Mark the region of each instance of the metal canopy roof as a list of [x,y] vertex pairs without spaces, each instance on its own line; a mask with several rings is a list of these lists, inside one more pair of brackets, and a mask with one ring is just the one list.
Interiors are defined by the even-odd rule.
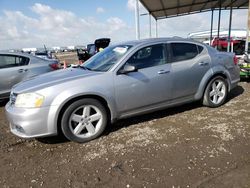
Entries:
[[140,0],[140,1],[149,12],[155,19],[161,19],[171,17],[186,15],[196,13],[219,9],[220,7],[220,1],[221,3],[221,8],[224,9],[228,9],[231,7],[234,9],[248,8],[248,4],[249,0]]

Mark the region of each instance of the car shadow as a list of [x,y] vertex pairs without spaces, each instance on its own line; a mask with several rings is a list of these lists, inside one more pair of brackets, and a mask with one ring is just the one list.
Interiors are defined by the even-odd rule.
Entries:
[[[120,120],[110,126],[107,127],[103,134],[104,135],[108,135],[111,133],[123,128],[128,127],[134,124],[142,123],[153,120],[158,119],[160,119],[169,116],[174,115],[198,108],[202,107],[203,106],[201,102],[197,100],[197,102],[190,103],[175,107],[168,108],[163,110],[155,111],[155,112],[137,116],[122,120]],[[49,137],[45,138],[37,138],[36,140],[42,143],[47,144],[56,144],[69,142],[70,141],[61,134],[60,135],[60,136]],[[238,86],[235,88],[229,93],[227,102],[237,97],[242,94],[245,90],[240,86]]]
[[0,100],[0,107],[3,107],[7,104],[8,100],[6,99],[2,99],[4,100]]
[[250,78],[241,78],[240,81],[243,82],[250,83]]
[[158,111],[157,111],[150,113],[133,117],[126,119],[120,120],[115,123],[111,126],[109,126],[107,130],[104,134],[108,135],[109,134],[125,127],[128,127],[134,124],[137,124],[147,122],[152,120],[159,119],[169,116],[178,114],[187,111],[198,108],[202,107],[201,103],[199,102],[195,102],[193,103],[185,104],[181,106],[173,107]]
[[55,136],[47,137],[36,138],[37,141],[44,144],[48,144],[50,145],[64,143],[70,142],[68,139],[61,134],[59,136]]
[[[125,127],[129,127],[131,125],[146,122],[155,119],[159,119],[167,116],[176,114],[181,113],[185,111],[201,107],[202,106],[200,102],[196,102],[187,104],[177,107],[170,108],[163,110],[162,110],[151,113],[146,114],[137,116],[122,120],[120,120],[110,126],[107,126],[106,130],[104,131],[103,135],[109,135],[109,134]],[[45,144],[50,144],[50,145],[62,143],[71,142],[61,134],[60,135],[60,136],[47,137],[41,138],[36,138],[37,141],[42,143]]]
[[243,94],[244,90],[244,88],[243,87],[238,85],[239,86],[237,86],[233,89],[231,91],[228,95],[227,99],[226,103],[227,102],[233,99],[234,98],[238,97],[239,95]]
[[[198,102],[188,103],[180,106],[174,107],[173,107],[158,111],[151,113],[138,116],[129,118],[128,119],[120,120],[112,125],[108,127],[104,134],[107,135],[109,134],[125,127],[129,127],[131,125],[135,124],[142,123],[156,119],[160,119],[165,117],[178,114],[183,112],[202,107],[203,106],[201,102],[200,101],[196,101]],[[228,95],[228,97],[226,103],[242,94],[244,91],[243,87],[239,86],[236,86]]]

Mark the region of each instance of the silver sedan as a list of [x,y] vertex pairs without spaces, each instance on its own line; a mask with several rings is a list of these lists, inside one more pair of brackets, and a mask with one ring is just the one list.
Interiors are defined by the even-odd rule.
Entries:
[[59,65],[57,60],[47,60],[43,59],[24,53],[16,53],[4,52],[0,52],[0,100],[9,97],[10,91],[12,87],[13,86],[18,83],[22,81],[35,76],[38,75],[49,72],[53,70],[58,69],[58,65]]
[[70,140],[78,142],[85,142],[94,139],[102,134],[106,126],[120,119],[151,112],[161,109],[182,104],[193,101],[201,100],[204,105],[210,107],[217,107],[221,105],[225,102],[228,93],[236,86],[239,81],[239,70],[236,59],[232,53],[222,53],[204,44],[188,40],[177,38],[161,38],[126,42],[114,45],[107,48],[90,59],[83,65],[77,68],[71,68],[46,74],[24,82],[15,86],[11,91],[10,100],[6,106],[6,112],[12,133],[22,138],[43,137],[57,134],[61,132]]

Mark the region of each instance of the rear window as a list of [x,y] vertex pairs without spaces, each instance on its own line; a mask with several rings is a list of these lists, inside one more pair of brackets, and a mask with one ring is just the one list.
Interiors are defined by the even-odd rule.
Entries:
[[[199,53],[197,46],[197,45],[189,43],[171,43],[172,55],[172,59],[171,57],[172,62],[187,60],[191,59],[197,56]],[[202,48],[204,47],[200,47]],[[203,49],[199,49],[201,50]]]

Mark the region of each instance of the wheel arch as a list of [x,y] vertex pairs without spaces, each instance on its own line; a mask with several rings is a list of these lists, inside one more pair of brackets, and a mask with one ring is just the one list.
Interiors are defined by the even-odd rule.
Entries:
[[198,100],[202,99],[207,86],[211,80],[218,76],[220,76],[224,78],[226,80],[228,88],[228,90],[229,92],[231,88],[230,87],[230,83],[229,79],[230,79],[227,73],[222,71],[218,71],[218,72],[210,74],[209,74],[204,77],[203,78],[201,82],[198,90],[196,94],[195,95],[195,99]]
[[61,130],[61,121],[64,112],[67,108],[69,105],[78,100],[88,98],[95,99],[101,103],[104,107],[106,109],[108,120],[108,124],[112,122],[113,120],[111,110],[107,101],[102,97],[98,95],[92,94],[85,94],[87,95],[82,95],[72,98],[62,105],[59,111],[58,115],[56,119],[57,133],[62,133]]

